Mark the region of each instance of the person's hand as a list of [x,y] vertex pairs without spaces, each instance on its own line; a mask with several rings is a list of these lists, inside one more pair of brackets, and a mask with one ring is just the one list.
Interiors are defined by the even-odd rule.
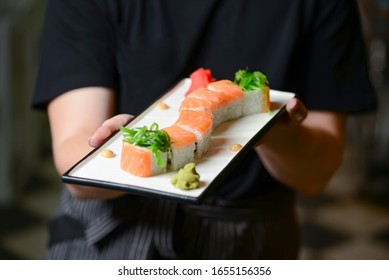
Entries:
[[122,126],[126,125],[130,120],[134,118],[134,116],[127,114],[120,114],[106,120],[94,133],[91,137],[90,137],[88,142],[91,147],[96,147],[100,145],[108,138],[114,133]]
[[[120,127],[125,125],[134,117],[131,115],[125,114],[121,114],[105,120],[102,124],[93,134],[88,141],[89,146],[93,148],[99,146],[104,143],[104,141],[116,132],[117,132]],[[80,199],[113,199],[117,198],[126,194],[125,192],[101,188],[90,187],[86,188],[83,186],[68,184],[67,186],[72,195]]]
[[345,142],[345,132],[347,117],[346,115],[328,111],[312,110],[308,111],[304,104],[298,99],[294,98],[287,103],[286,108],[286,112],[256,145],[255,149],[268,172],[277,180],[285,185],[290,187],[299,192],[309,196],[313,196],[317,195],[323,191],[334,173],[341,163]]
[[286,106],[286,112],[278,122],[271,128],[269,132],[256,143],[256,146],[260,145],[264,143],[275,143],[281,140],[285,140],[285,135],[293,135],[293,131],[296,126],[301,124],[308,115],[308,111],[304,104],[297,98],[292,98],[294,99],[289,100]]
[[286,105],[286,113],[287,111],[286,117],[286,121],[295,124],[299,124],[307,117],[308,113],[308,111],[304,104],[298,99],[296,98],[292,98]]

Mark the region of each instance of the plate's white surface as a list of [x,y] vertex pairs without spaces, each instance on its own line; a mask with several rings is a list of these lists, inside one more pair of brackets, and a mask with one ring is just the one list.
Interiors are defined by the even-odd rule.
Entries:
[[[122,132],[118,133],[99,148],[95,149],[91,154],[82,160],[65,174],[66,180],[77,183],[78,179],[91,185],[104,185],[105,181],[108,187],[117,185],[119,189],[139,192],[147,194],[157,193],[164,196],[182,197],[186,200],[199,198],[220,172],[236,157],[237,153],[229,150],[231,144],[239,143],[244,146],[276,116],[278,112],[295,94],[271,90],[270,95],[272,106],[272,113],[266,113],[256,114],[224,123],[217,127],[212,135],[212,146],[200,159],[196,159],[196,168],[199,174],[202,186],[194,190],[186,191],[175,188],[170,182],[170,178],[177,172],[171,172],[147,178],[136,177],[120,169],[120,159],[122,140]],[[143,113],[130,123],[127,127],[150,126],[154,121],[158,124],[160,129],[172,125],[178,117],[178,110],[181,103],[184,98],[184,94],[190,85],[190,79],[184,79],[160,99],[153,104]],[[100,155],[101,151],[108,148],[117,155],[113,158],[105,158]],[[162,110],[155,108],[155,104],[162,101],[169,106],[169,110]]]

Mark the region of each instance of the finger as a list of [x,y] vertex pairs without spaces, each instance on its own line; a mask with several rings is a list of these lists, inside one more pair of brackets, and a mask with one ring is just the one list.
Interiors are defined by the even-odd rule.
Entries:
[[96,130],[92,137],[90,137],[89,142],[88,142],[91,147],[96,147],[100,145],[108,138],[113,134],[113,131],[108,127],[102,126]]
[[286,110],[288,114],[288,118],[290,122],[298,124],[300,123],[307,117],[308,111],[304,104],[298,99],[297,98],[293,98],[288,102],[286,106]]
[[133,117],[133,116],[126,114],[120,114],[122,115],[117,115],[105,121],[95,132],[89,139],[89,145],[92,147],[96,147],[100,145],[121,127],[128,123]]
[[127,114],[120,114],[106,120],[102,125],[107,127],[113,131],[119,130],[118,129],[122,126],[123,126],[129,122],[134,116]]

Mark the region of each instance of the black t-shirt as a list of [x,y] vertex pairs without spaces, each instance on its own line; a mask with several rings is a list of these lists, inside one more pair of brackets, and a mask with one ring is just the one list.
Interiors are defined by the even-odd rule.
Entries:
[[[35,107],[44,107],[51,100],[62,93],[77,88],[89,86],[103,86],[115,89],[117,93],[117,112],[138,115],[176,82],[200,67],[210,68],[217,79],[232,79],[235,72],[239,69],[247,67],[251,70],[260,70],[268,76],[271,88],[294,92],[310,109],[354,113],[375,109],[375,99],[369,82],[358,12],[355,1],[347,0],[191,0],[82,0],[78,1],[48,0],[47,12],[43,31],[40,68],[33,103]],[[218,197],[228,200],[253,196],[284,188],[267,174],[253,150],[239,165],[218,191]]]

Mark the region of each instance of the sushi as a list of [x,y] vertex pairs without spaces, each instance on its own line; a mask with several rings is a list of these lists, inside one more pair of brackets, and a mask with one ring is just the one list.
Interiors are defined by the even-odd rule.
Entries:
[[211,91],[216,95],[222,95],[227,100],[228,100],[225,108],[224,115],[221,122],[224,122],[229,120],[236,119],[242,116],[244,111],[244,94],[242,89],[231,81],[227,80],[221,80],[208,84],[207,88]]
[[213,117],[210,113],[201,111],[185,110],[181,110],[178,119],[174,124],[185,130],[191,132],[195,135],[196,139],[196,143],[195,156],[199,158],[209,149],[211,141],[211,137],[213,121]]
[[246,116],[258,113],[270,112],[269,87],[265,87],[263,91],[259,89],[245,91],[244,94],[245,95],[243,107],[243,112],[242,116]]
[[259,71],[250,72],[246,69],[235,72],[234,81],[226,80],[215,81],[208,69],[201,68],[190,76],[195,80],[179,106],[178,117],[173,124],[160,130],[157,124],[153,123],[148,129],[146,126],[130,129],[122,126],[123,137],[120,168],[136,176],[147,177],[179,169],[195,159],[200,157],[210,149],[212,132],[217,126],[226,121],[257,113],[270,112],[269,85],[266,76]]
[[194,158],[194,155],[196,147],[196,135],[189,131],[184,129],[177,125],[173,125],[169,127],[163,128],[169,135],[171,143],[170,149],[168,153],[167,165],[169,170],[175,171],[185,166],[189,162],[193,162]]
[[243,112],[243,116],[259,113],[270,112],[270,90],[269,83],[267,78],[262,72],[258,71],[251,72],[246,69],[242,69],[235,73],[234,82],[236,84],[243,90],[244,97]]
[[148,177],[167,172],[166,171],[167,154],[166,152],[160,153],[161,161],[162,164],[158,164],[158,160],[154,157],[153,152],[149,149],[131,144],[126,142],[122,142],[122,149],[120,165],[121,169],[134,175],[140,177]]
[[226,105],[228,104],[228,100],[225,96],[218,94],[206,88],[198,88],[198,89],[189,94],[187,98],[181,103],[180,112],[184,110],[198,111],[202,111],[211,114],[213,119],[213,123],[212,127],[214,128],[223,122],[226,110]]
[[121,169],[136,176],[143,177],[148,177],[166,172],[167,164],[167,154],[171,145],[170,136],[166,131],[160,130],[157,124],[153,123],[149,128],[146,126],[129,129],[125,127],[120,128],[123,133],[122,149],[120,163]]

